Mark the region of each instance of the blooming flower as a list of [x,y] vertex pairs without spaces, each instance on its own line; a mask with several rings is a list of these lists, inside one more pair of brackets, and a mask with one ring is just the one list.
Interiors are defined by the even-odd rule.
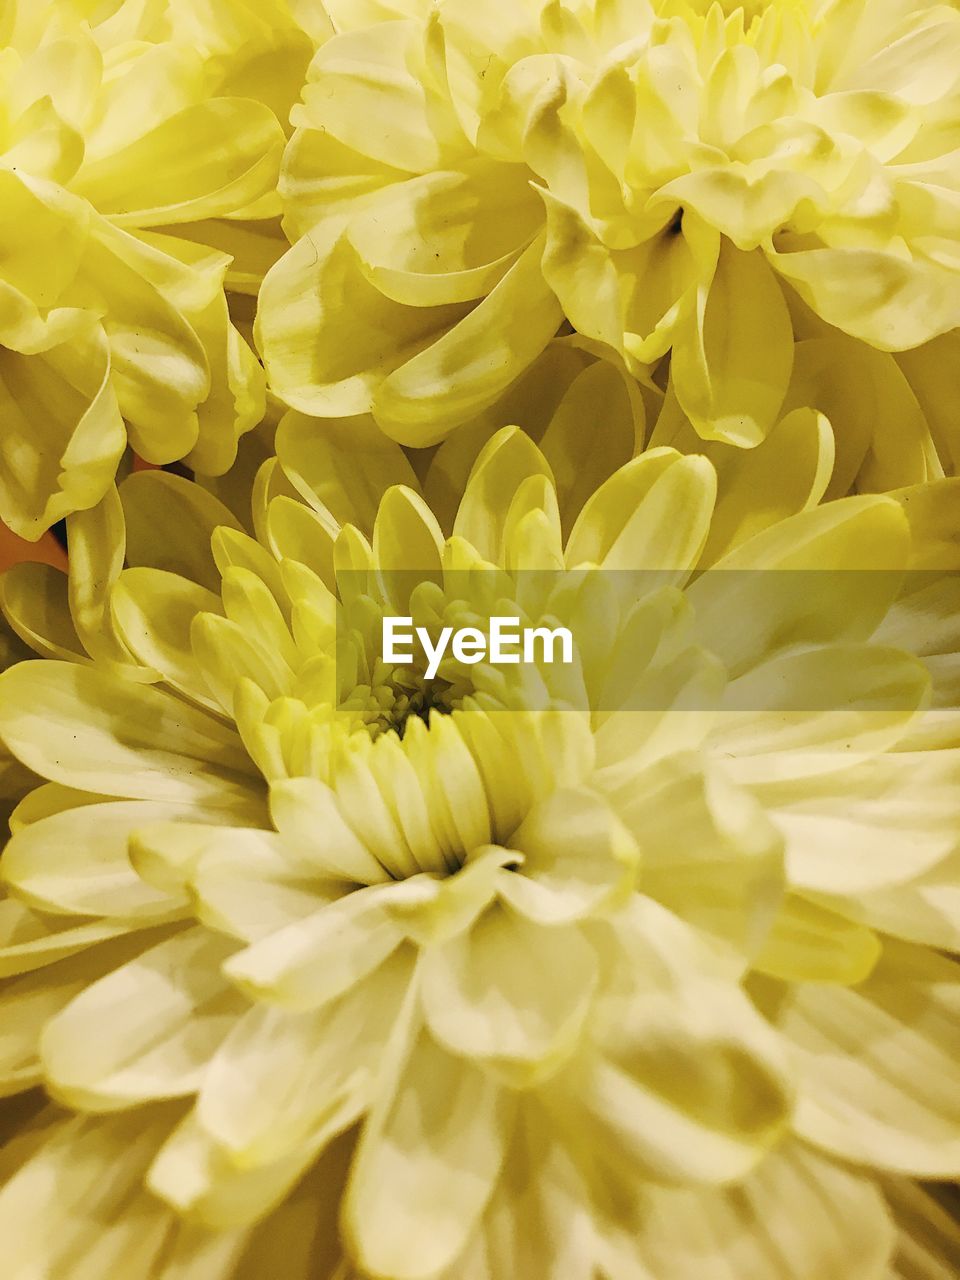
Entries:
[[369,412],[390,436],[414,447],[434,442],[494,401],[552,339],[564,317],[579,332],[617,351],[641,380],[669,353],[678,403],[701,437],[754,446],[780,418],[795,370],[794,338],[824,337],[840,380],[849,351],[868,364],[874,353],[921,348],[959,325],[955,212],[960,190],[952,128],[960,85],[960,14],[948,6],[781,2],[725,8],[675,0],[621,0],[617,3],[447,0],[430,7],[409,0],[356,19],[320,47],[311,67],[280,181],[291,248],[265,279],[258,338],[276,393],[301,411],[334,417]]
[[264,381],[258,362],[228,315],[223,285],[233,255],[232,286],[254,290],[267,264],[256,258],[258,220],[277,215],[276,177],[285,136],[275,112],[284,112],[312,45],[279,3],[260,17],[254,4],[136,4],[129,0],[98,6],[95,17],[81,0],[11,0],[0,19],[0,233],[2,237],[0,343],[0,518],[31,540],[63,516],[93,507],[111,485],[127,440],[142,457],[158,465],[186,457],[202,473],[223,472],[235,457],[237,438],[263,417]]
[[[133,1277],[268,1275],[292,1249],[291,1273],[391,1277],[642,1275],[685,1280],[726,1258],[740,1280],[885,1277],[903,1240],[948,1249],[942,1217],[913,1180],[958,1175],[960,1142],[954,1084],[957,990],[956,840],[955,579],[956,481],[817,505],[830,470],[773,468],[762,507],[742,469],[721,480],[710,460],[659,447],[635,455],[631,401],[584,436],[576,408],[613,365],[589,363],[562,391],[546,425],[453,435],[419,476],[368,418],[333,424],[288,414],[254,493],[254,538],[200,486],[157,472],[124,481],[129,563],[112,588],[113,654],[86,654],[68,609],[50,624],[7,593],[7,616],[57,659],[21,663],[0,677],[0,740],[46,781],[19,806],[4,859],[8,1025],[0,1077],[9,1093],[43,1083],[58,1105],[10,1121],[17,1134],[0,1206],[11,1274],[78,1278],[91,1261]],[[503,601],[535,618],[556,610],[580,619],[579,704],[550,683],[520,690],[488,668],[445,666],[431,685],[416,664],[386,665],[378,649],[379,619],[402,608],[433,622]],[[738,459],[762,470],[801,419]],[[827,575],[813,600],[796,586],[810,569]],[[808,699],[794,715],[781,690]]]

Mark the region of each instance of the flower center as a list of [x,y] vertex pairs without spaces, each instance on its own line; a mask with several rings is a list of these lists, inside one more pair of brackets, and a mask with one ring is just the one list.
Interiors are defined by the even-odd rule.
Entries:
[[450,681],[440,677],[428,679],[413,667],[390,667],[379,660],[375,665],[370,683],[358,683],[338,705],[338,712],[356,715],[373,740],[385,732],[395,732],[403,739],[408,722],[413,718],[419,719],[429,726],[431,713],[448,714],[453,710],[453,686]]

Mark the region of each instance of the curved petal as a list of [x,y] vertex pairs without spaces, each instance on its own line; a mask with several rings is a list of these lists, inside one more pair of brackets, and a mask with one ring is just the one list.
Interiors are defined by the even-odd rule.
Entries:
[[[0,607],[13,632],[41,656],[71,661],[85,661],[83,647],[77,635],[69,608],[67,575],[52,565],[24,562],[7,569],[0,578]],[[33,656],[24,651],[20,657]],[[4,661],[4,667],[12,664]]]
[[200,585],[178,575],[162,570],[143,567],[124,570],[110,596],[111,616],[120,637],[132,653],[147,666],[159,672],[170,686],[209,710],[218,711],[219,705],[212,696],[191,648],[190,631],[193,620],[200,612],[220,612],[220,598]]
[[5,982],[0,990],[0,1013],[3,1019],[3,1031],[0,1035],[0,1096],[13,1095],[42,1085],[42,1069],[39,1054],[40,1039],[46,1024],[86,988],[127,961],[156,940],[150,933],[137,932],[99,945],[90,946],[77,954]]
[[432,1034],[443,1045],[461,1057],[483,1062],[512,1082],[529,1082],[553,1071],[575,1046],[587,1015],[599,972],[595,953],[576,927],[534,924],[507,907],[494,907],[482,914],[469,931],[423,953],[420,966],[424,1015]]
[[851,922],[838,913],[825,909],[794,895],[788,895],[778,913],[760,951],[752,962],[756,971],[790,982],[827,982],[852,985],[862,981],[870,974],[882,952],[882,943],[869,928]]
[[636,1231],[619,1242],[625,1257],[639,1261],[656,1280],[694,1280],[708,1273],[712,1280],[856,1280],[873,1280],[882,1275],[894,1249],[894,1232],[881,1192],[868,1178],[821,1157],[798,1142],[791,1142],[766,1158],[748,1179],[727,1190],[687,1190],[651,1187],[642,1194]]
[[225,506],[199,485],[167,472],[144,471],[131,474],[121,485],[119,490],[125,517],[128,564],[177,574],[219,596],[221,576],[213,555],[212,538],[218,527],[240,532],[240,524]]
[[351,219],[348,234],[371,282],[387,297],[398,302],[421,307],[466,302],[483,297],[494,288],[543,224],[542,204],[529,185],[529,172],[522,166],[496,166],[482,159],[455,170],[429,173],[389,187],[370,208]]
[[126,434],[112,381],[111,354],[103,331],[98,326],[82,337],[78,334],[68,342],[28,356],[0,350],[0,411],[5,425],[0,440],[0,516],[17,534],[34,540],[53,523],[75,511],[92,507],[102,498],[111,483],[126,444]]
[[513,499],[526,481],[533,477],[541,477],[552,487],[553,479],[549,466],[538,448],[523,431],[515,427],[503,427],[483,448],[473,466],[458,509],[453,528],[454,537],[463,539],[485,560],[498,565],[503,563],[504,545]]
[[294,1012],[263,1005],[252,1008],[236,1025],[212,1061],[198,1100],[197,1119],[201,1126],[236,1159],[246,1164],[262,1164],[281,1159],[291,1148],[335,1134],[358,1118],[373,1100],[382,1053],[403,1006],[404,994],[412,976],[412,956],[399,952],[345,996],[317,1011]]
[[428,346],[464,315],[464,304],[435,307],[409,307],[386,298],[364,275],[357,254],[338,223],[320,226],[300,239],[266,275],[260,293],[255,335],[274,392],[289,405],[305,413],[335,417],[362,414],[370,411],[379,384],[391,373]]
[[350,989],[372,972],[403,943],[404,935],[389,914],[390,895],[398,890],[393,884],[360,889],[320,908],[312,914],[253,943],[225,965],[230,978],[259,999],[265,999],[293,1010],[317,1009]]
[[744,253],[723,242],[713,279],[700,287],[696,313],[679,331],[673,347],[672,367],[674,384],[681,407],[702,437],[747,447],[758,445],[767,435],[779,417],[789,383],[793,360],[793,328],[780,285],[759,250]]
[[112,385],[138,454],[152,461],[163,464],[185,455],[196,442],[198,427],[196,409],[210,392],[210,369],[203,346],[186,313],[187,304],[220,288],[223,271],[206,272],[190,268],[98,217],[92,223],[80,272],[66,297],[76,294],[83,306],[100,311],[110,348]]
[[912,260],[868,248],[819,248],[785,252],[766,251],[772,267],[795,287],[805,302],[828,323],[882,351],[901,351],[918,346],[960,325],[960,303],[957,299],[953,273],[921,258]]
[[297,1148],[276,1162],[251,1168],[240,1167],[219,1147],[199,1125],[194,1112],[184,1118],[158,1152],[144,1179],[147,1189],[170,1205],[179,1213],[208,1228],[221,1231],[253,1224],[276,1208],[293,1189],[316,1158],[316,1151],[308,1144]]
[[309,71],[304,94],[305,107],[294,117],[297,124],[306,123],[330,132],[337,139],[373,159],[418,174],[442,169],[449,147],[458,152],[466,144],[451,107],[437,92],[427,62],[423,25],[419,22],[382,20],[363,28],[342,32],[322,46]]
[[[156,1212],[141,1191],[144,1174],[175,1119],[168,1106],[111,1117],[51,1117],[46,1126],[45,1140],[0,1191],[0,1227],[10,1242],[7,1263],[13,1274],[56,1274],[66,1280],[82,1280],[81,1263],[93,1259],[109,1273],[127,1274],[150,1270],[168,1242],[172,1223],[167,1211]],[[54,1233],[48,1227],[55,1212],[62,1228]]]
[[786,992],[777,1014],[778,1029],[790,1042],[799,1073],[800,1093],[796,1119],[798,1133],[839,1158],[920,1177],[951,1178],[960,1173],[960,1105],[956,1088],[956,1062],[960,1046],[960,990],[956,963],[922,948],[889,940],[872,975],[855,989],[808,983]]
[[272,109],[251,99],[218,97],[183,108],[126,146],[84,164],[71,187],[118,225],[151,227],[233,214],[275,188],[284,144],[283,131]]
[[585,789],[559,789],[531,809],[510,839],[510,847],[523,855],[522,865],[517,874],[499,878],[498,891],[502,899],[527,918],[542,925],[563,924],[602,911],[622,898],[632,887],[640,854],[636,842],[612,808],[596,794]]
[[357,1150],[343,1208],[343,1226],[362,1269],[403,1280],[426,1280],[454,1260],[465,1246],[492,1193],[504,1157],[512,1121],[510,1099],[501,1088],[467,1060],[452,1057],[422,1032],[401,1068],[400,1078],[368,1120]]
[[598,488],[585,504],[573,528],[565,553],[567,566],[591,563],[606,569],[658,573],[665,585],[676,576],[683,577],[697,562],[708,533],[716,495],[716,474],[709,461],[698,455],[684,457],[669,448],[647,451],[621,468]]
[[178,802],[223,797],[226,804],[239,789],[247,790],[252,784],[253,768],[236,735],[207,714],[151,687],[129,683],[90,668],[49,660],[22,663],[0,676],[0,735],[15,754],[42,776],[81,790],[107,795]]
[[231,468],[236,460],[241,437],[261,423],[266,412],[266,378],[260,363],[238,329],[230,321],[226,297],[218,294],[206,308],[191,315],[191,323],[203,345],[210,371],[210,393],[197,409],[198,431],[196,442],[185,457],[185,465],[204,476],[221,476]]
[[540,263],[544,238],[538,237],[479,305],[423,351],[396,367],[375,391],[371,410],[385,433],[404,444],[420,448],[442,439],[448,432],[491,405],[546,347],[555,335],[563,318],[559,302],[543,280]]
[[315,865],[318,874],[363,884],[387,883],[390,878],[388,872],[357,836],[341,815],[334,792],[325,784],[313,778],[292,778],[274,784],[270,791],[270,810],[273,821],[286,844],[296,851],[305,863]]
[[[910,553],[909,526],[891,498],[863,496],[830,503],[786,518],[740,544],[687,588],[685,593],[694,610],[694,635],[723,661],[734,678],[789,645],[867,641],[897,596]],[[750,618],[750,628],[741,626],[742,618]]]
[[5,978],[38,970],[104,941],[121,937],[132,930],[128,921],[76,922],[74,918],[61,919],[49,916],[41,916],[13,898],[0,899],[0,977]]
[[369,417],[316,419],[294,412],[284,415],[277,432],[276,449],[284,473],[307,503],[319,513],[333,536],[346,524],[353,524],[366,536],[371,536],[381,500],[391,486],[404,485],[416,491],[419,487],[411,465],[398,445],[384,437]]
[[893,357],[845,335],[828,331],[825,336],[803,340],[796,344],[793,376],[784,406],[795,413],[812,406],[827,416],[835,432],[836,458],[826,497],[842,497],[855,484],[860,491],[878,491],[934,477],[933,442],[924,411]]
[[90,657],[106,665],[119,663],[132,678],[154,679],[154,672],[148,669],[137,673],[127,649],[115,631],[109,605],[111,591],[122,570],[126,549],[126,533],[123,509],[116,487],[112,486],[94,508],[76,513],[69,518],[67,529],[69,549],[69,599],[71,615],[79,638]]
[[624,370],[610,361],[597,360],[574,378],[548,423],[538,444],[553,472],[564,532],[568,534],[585,503],[602,482],[630,460],[643,438],[645,421],[644,405],[635,382]]
[[783,842],[776,828],[753,797],[728,784],[719,770],[706,766],[698,756],[672,756],[622,790],[616,808],[637,843],[640,857],[639,886],[645,893],[706,934],[733,943],[746,959],[756,954],[773,920],[784,887]]
[[798,408],[781,419],[762,443],[752,450],[724,447],[704,450],[717,469],[718,497],[707,541],[700,559],[701,567],[708,567],[753,535],[800,511],[816,506],[826,491],[834,464],[834,435],[829,421],[823,414],[809,408]]
[[724,953],[703,943],[692,929],[650,900],[638,897],[615,919],[615,950],[609,960],[617,966],[617,979],[606,983],[601,1018],[594,1024],[594,1052],[573,1063],[550,1087],[549,1108],[556,1126],[573,1137],[592,1130],[591,1145],[612,1177],[632,1191],[638,1177],[672,1183],[721,1183],[745,1177],[782,1135],[793,1109],[793,1093],[788,1061],[777,1036],[725,970],[729,963]]
[[16,830],[3,854],[3,879],[19,897],[41,912],[148,921],[185,904],[183,896],[159,892],[135,873],[127,854],[129,836],[136,828],[154,821],[197,818],[196,808],[139,801],[126,801],[111,803],[94,803],[62,809]]
[[197,1088],[216,1049],[247,1002],[221,975],[222,964],[236,947],[205,928],[193,928],[168,939],[92,984],[46,1025],[41,1042],[41,1056],[47,1088],[73,1108],[109,1111],[148,1101],[187,1095]]

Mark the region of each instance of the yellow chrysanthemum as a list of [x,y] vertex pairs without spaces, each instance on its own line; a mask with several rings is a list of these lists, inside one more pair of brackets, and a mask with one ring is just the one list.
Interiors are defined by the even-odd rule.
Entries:
[[[949,1226],[913,1180],[960,1174],[960,1123],[955,1084],[958,945],[955,792],[960,762],[953,679],[956,657],[956,481],[814,506],[826,479],[766,485],[762,510],[705,458],[658,448],[622,460],[619,427],[579,433],[574,381],[538,436],[505,427],[482,444],[465,483],[457,479],[473,444],[455,435],[418,475],[370,420],[328,423],[289,414],[254,495],[255,539],[198,485],[153,472],[125,481],[129,564],[112,592],[112,621],[128,660],[87,660],[68,616],[25,619],[6,596],[10,621],[62,659],[21,663],[0,677],[0,739],[46,781],[18,807],[4,858],[6,1011],[0,1079],[10,1094],[43,1083],[58,1105],[14,1103],[0,1212],[10,1276],[239,1277],[338,1277],[701,1277],[708,1266],[744,1280],[871,1280],[908,1275],[910,1248],[949,1257]],[[486,617],[503,603],[530,618],[567,617],[581,641],[571,683],[527,670],[518,686],[488,666],[385,664],[379,649],[379,619],[403,607],[432,627],[447,617]],[[775,437],[743,457],[758,467]]]
[[111,485],[127,441],[148,461],[161,464],[186,457],[202,473],[222,473],[235,457],[237,438],[263,417],[264,381],[258,362],[228,315],[223,285],[234,256],[231,286],[254,291],[273,255],[256,222],[280,212],[275,186],[285,136],[277,112],[285,119],[313,44],[278,2],[261,13],[253,2],[165,0],[161,3],[9,0],[0,16],[0,442],[0,519],[30,539],[70,512],[91,508]]
[[[432,6],[410,2],[373,8],[366,26],[352,21],[321,47],[311,67],[281,180],[291,249],[266,278],[259,317],[259,342],[277,393],[292,407],[321,416],[372,412],[384,431],[406,445],[430,444],[491,403],[551,340],[564,317],[578,332],[610,346],[641,379],[669,352],[678,401],[701,437],[754,446],[779,419],[794,369],[794,336],[834,342],[832,377],[843,382],[849,351],[859,366],[880,352],[922,349],[903,366],[930,377],[955,344],[959,319],[956,224],[960,187],[955,123],[960,95],[960,14],[946,5],[785,1],[743,7],[669,0],[489,0],[443,0]],[[922,353],[930,341],[949,333],[951,345]]]

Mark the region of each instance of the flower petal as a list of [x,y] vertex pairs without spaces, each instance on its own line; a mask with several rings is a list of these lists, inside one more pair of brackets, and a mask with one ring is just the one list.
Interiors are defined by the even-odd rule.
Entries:
[[766,255],[774,269],[794,286],[806,303],[828,323],[882,351],[900,351],[913,348],[955,327],[960,323],[960,307],[953,284],[954,274],[921,258],[912,260],[868,248],[806,248],[793,252],[770,252]]
[[17,534],[34,540],[53,523],[72,512],[94,506],[109,487],[126,444],[126,435],[112,380],[111,355],[103,332],[97,327],[62,344],[52,345],[42,353],[25,355],[6,350],[0,353],[0,412],[5,420],[0,445],[0,516]]
[[[283,133],[275,114],[262,103],[240,98],[214,98],[185,107],[124,147],[86,163],[72,187],[118,225],[151,227],[228,215],[242,209],[275,187],[284,140]],[[190,147],[183,147],[184,137],[190,138]]]
[[501,897],[522,914],[540,925],[563,924],[604,909],[631,888],[639,856],[637,844],[612,808],[597,795],[587,790],[559,789],[539,804],[534,805],[509,840],[510,847],[523,854],[522,868],[517,875],[501,877],[498,887]]
[[[170,1217],[140,1192],[143,1175],[175,1118],[168,1106],[147,1111],[111,1117],[54,1119],[48,1126],[44,1142],[0,1191],[0,1228],[8,1242],[7,1262],[12,1274],[56,1275],[64,1280],[84,1280],[92,1265],[105,1274],[148,1274],[166,1244],[172,1224]],[[59,1223],[56,1231],[49,1230],[53,1214]]]
[[550,468],[537,446],[519,428],[507,426],[495,434],[482,449],[471,471],[455,520],[453,532],[455,537],[464,539],[484,559],[493,564],[503,564],[504,540],[513,498],[526,480],[538,476],[552,482]]
[[467,1242],[491,1194],[505,1154],[513,1111],[503,1090],[468,1061],[450,1056],[422,1032],[403,1065],[394,1096],[388,1096],[367,1122],[354,1161],[343,1210],[343,1226],[362,1269],[401,1280],[426,1280],[454,1261]]
[[495,907],[481,915],[470,931],[424,952],[421,962],[423,1003],[426,1022],[437,1041],[461,1057],[482,1061],[513,1082],[528,1081],[550,1072],[571,1052],[584,1024],[598,977],[597,956],[576,927],[536,925],[508,908]]
[[378,386],[392,372],[432,342],[465,314],[463,303],[439,307],[410,307],[390,300],[367,280],[348,237],[335,224],[310,231],[267,273],[260,293],[255,335],[273,390],[286,404],[305,413],[328,418],[369,413]]
[[217,1047],[247,1003],[221,975],[222,964],[234,951],[236,945],[203,928],[194,928],[170,938],[91,985],[46,1025],[40,1047],[47,1088],[75,1109],[111,1111],[146,1101],[187,1095],[196,1090]]
[[419,486],[411,466],[400,447],[386,438],[368,417],[316,420],[292,411],[284,416],[278,429],[276,448],[284,473],[305,501],[317,511],[333,536],[346,524],[354,524],[366,537],[371,535],[382,498],[390,487],[401,484],[416,491]]
[[750,450],[727,448],[706,451],[718,472],[718,498],[710,528],[710,533],[700,561],[701,567],[708,567],[753,535],[800,511],[816,506],[823,496],[830,479],[834,461],[834,438],[830,423],[823,414],[807,407],[786,414],[757,448]]
[[611,476],[589,497],[572,531],[564,556],[569,567],[590,562],[611,570],[653,571],[663,574],[663,585],[672,579],[662,571],[673,571],[680,577],[696,563],[707,537],[716,493],[716,476],[713,467],[701,456],[683,457],[671,449],[656,449],[640,455]]
[[643,892],[707,934],[734,943],[745,957],[753,956],[761,944],[778,906],[784,883],[782,838],[757,802],[743,791],[730,785],[719,770],[705,766],[699,757],[672,756],[624,789],[615,807],[637,843],[641,860],[639,882]]
[[45,777],[85,791],[134,799],[146,798],[173,802],[212,799],[220,792],[227,799],[240,788],[249,789],[253,769],[235,734],[206,714],[154,688],[124,682],[103,672],[66,663],[43,660],[18,664],[0,677],[0,733],[17,756]]
[[[889,497],[862,496],[827,504],[781,521],[741,544],[688,587],[685,593],[695,612],[694,635],[724,662],[734,677],[788,645],[865,640],[872,634],[897,595],[910,552],[909,528]],[[742,618],[750,618],[749,629],[739,624]]]
[[302,920],[286,926],[252,944],[225,965],[230,977],[257,998],[271,1000],[295,1011],[318,1008],[351,988],[376,968],[403,943],[404,935],[389,914],[389,901],[398,888],[394,884],[358,890],[324,906]]
[[351,991],[322,1009],[296,1013],[269,1006],[255,1006],[236,1025],[213,1060],[198,1100],[197,1119],[201,1126],[236,1159],[246,1165],[271,1164],[299,1145],[321,1143],[355,1121],[373,1100],[382,1054],[412,975],[412,955],[400,951]]
[[385,296],[398,302],[419,307],[468,302],[488,295],[539,230],[543,215],[541,202],[529,186],[527,170],[522,166],[493,165],[483,158],[455,170],[429,173],[388,187],[370,208],[351,219],[349,235],[370,280]]
[[423,447],[441,440],[449,431],[490,406],[548,345],[560,326],[562,313],[555,296],[543,281],[540,264],[544,241],[540,236],[523,254],[492,291],[474,310],[421,352],[395,368],[377,388],[371,409],[379,425],[392,438],[411,447]]
[[276,1208],[293,1189],[315,1158],[315,1151],[308,1145],[300,1147],[274,1163],[247,1169],[237,1166],[211,1139],[200,1126],[192,1111],[184,1119],[157,1153],[145,1179],[148,1190],[168,1203],[180,1214],[203,1226],[219,1231],[253,1224]]
[[40,911],[147,921],[184,905],[184,900],[152,888],[135,873],[126,854],[129,836],[137,826],[178,817],[197,818],[196,808],[139,801],[122,801],[112,803],[72,804],[17,829],[3,853],[3,879],[19,897]]
[[615,950],[610,958],[618,973],[614,983],[608,978],[603,1019],[594,1026],[594,1054],[575,1061],[551,1089],[550,1112],[560,1131],[576,1135],[586,1123],[594,1128],[593,1147],[613,1178],[633,1189],[638,1177],[668,1182],[721,1183],[745,1176],[780,1136],[790,1117],[793,1101],[787,1061],[776,1034],[731,978],[729,957],[706,946],[690,928],[650,900],[637,897],[617,918]]
[[153,568],[139,567],[126,570],[122,573],[110,597],[112,619],[122,640],[140,661],[159,672],[170,686],[208,710],[217,711],[220,707],[212,696],[191,648],[190,631],[193,620],[200,612],[220,612],[220,598],[198,584],[176,574]]
[[273,784],[270,793],[270,810],[272,819],[284,841],[306,865],[314,865],[318,874],[363,884],[387,883],[390,878],[388,873],[344,819],[337,804],[336,795],[326,784],[312,778],[294,778]]
[[821,1157],[794,1141],[767,1157],[745,1181],[725,1190],[647,1188],[642,1195],[636,1232],[621,1242],[624,1257],[638,1261],[656,1280],[695,1280],[707,1273],[714,1280],[811,1280],[873,1280],[883,1274],[893,1248],[893,1229],[881,1194],[869,1179]]
[[956,1177],[960,1168],[960,1118],[955,1065],[960,1047],[960,998],[956,964],[925,949],[890,940],[870,978],[855,988],[806,984],[786,992],[776,1019],[780,1032],[790,1040],[799,1072],[800,1094],[796,1118],[797,1131],[808,1140],[841,1158],[915,1176],[938,1178]]
[[226,507],[202,487],[179,476],[161,471],[143,471],[129,476],[120,486],[126,527],[128,563],[178,574],[219,595],[221,576],[212,554],[211,541],[214,531],[221,526],[239,532],[240,524]]
[[695,323],[693,317],[679,330],[673,349],[673,379],[680,404],[702,438],[751,447],[761,443],[778,419],[789,382],[793,360],[793,330],[781,287],[759,252],[742,253],[724,241],[712,282],[701,287]]

